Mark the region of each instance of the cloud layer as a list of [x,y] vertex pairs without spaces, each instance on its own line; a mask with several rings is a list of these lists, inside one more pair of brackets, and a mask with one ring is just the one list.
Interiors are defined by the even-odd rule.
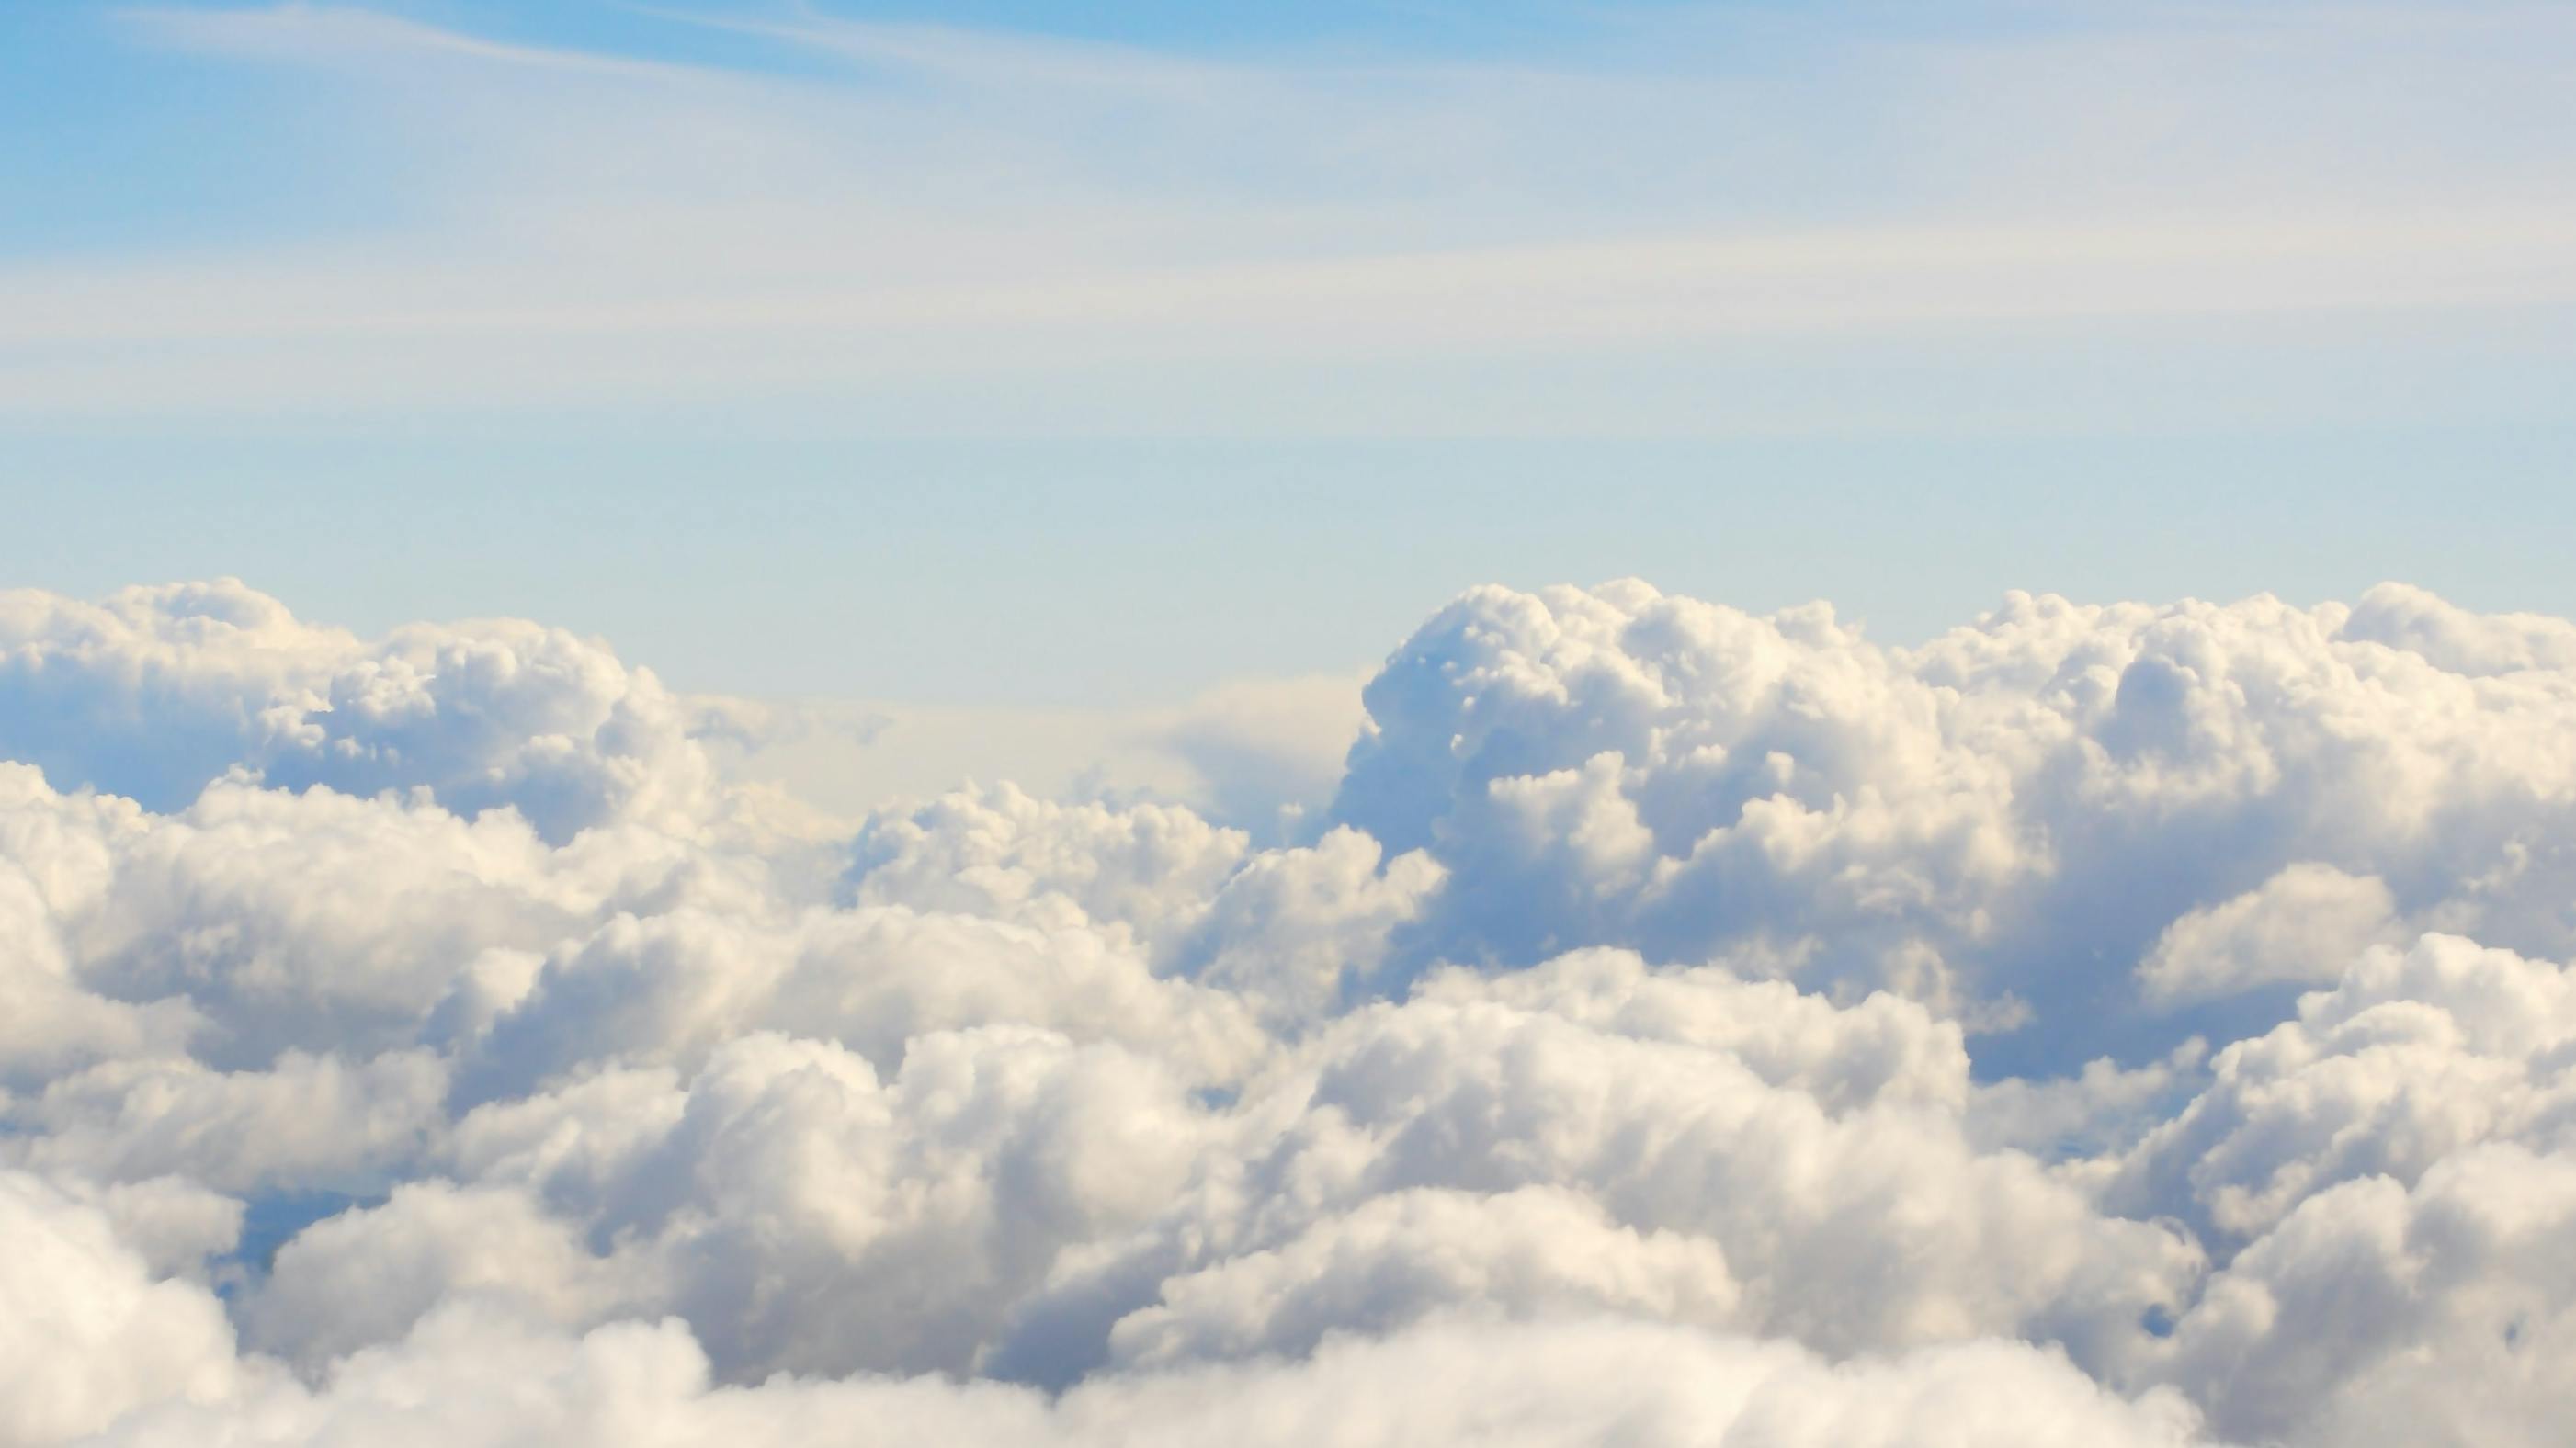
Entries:
[[758,712],[677,695],[600,643],[515,620],[415,626],[363,640],[222,581],[77,600],[0,594],[0,870],[0,1443],[971,1442],[2296,1443],[2539,1442],[2576,1412],[2576,855],[2576,624],[2470,613],[2397,585],[2346,604],[2084,605],[2022,596],[1916,650],[1877,647],[1821,605],[1758,617],[1629,583],[1461,596],[1388,657],[1330,806],[1261,839],[1166,802],[1040,798],[1003,784],[880,811],[849,831],[728,777],[724,751]]

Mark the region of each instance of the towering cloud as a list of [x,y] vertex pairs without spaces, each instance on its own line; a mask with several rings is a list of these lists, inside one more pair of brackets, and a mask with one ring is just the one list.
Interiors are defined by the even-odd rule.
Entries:
[[229,581],[72,599],[0,594],[0,1093],[0,1444],[998,1442],[2289,1443],[2539,1442],[2576,1414],[2576,853],[2576,625],[2469,613],[2394,585],[2349,604],[2084,605],[2025,596],[1916,650],[1878,646],[1820,605],[1760,618],[1633,584],[1462,595],[1388,658],[1330,806],[1274,839],[1216,826],[1176,804],[1039,799],[1004,785],[886,810],[838,834],[730,782],[711,742],[757,712],[678,696],[601,645],[526,622],[421,625],[362,640]]

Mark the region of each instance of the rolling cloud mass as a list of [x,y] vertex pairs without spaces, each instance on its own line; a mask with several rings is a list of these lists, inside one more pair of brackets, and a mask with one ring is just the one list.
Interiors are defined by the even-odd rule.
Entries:
[[2398,584],[2341,603],[2087,604],[2020,594],[1915,648],[1878,645],[1821,603],[1759,617],[1631,582],[1459,595],[1387,655],[1338,775],[1283,811],[1254,776],[1292,750],[1262,717],[1194,724],[1208,797],[1040,795],[992,782],[838,821],[735,769],[741,742],[793,726],[772,706],[679,694],[599,641],[522,620],[414,625],[360,638],[230,580],[73,597],[0,594],[0,1445],[1055,1444],[2395,1445],[2542,1442],[2576,1407],[2576,623],[2471,612]]

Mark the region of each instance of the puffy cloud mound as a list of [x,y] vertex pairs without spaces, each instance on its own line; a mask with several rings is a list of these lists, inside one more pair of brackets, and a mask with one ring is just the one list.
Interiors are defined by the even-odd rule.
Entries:
[[361,794],[420,786],[460,813],[508,805],[553,841],[612,818],[682,812],[702,806],[710,783],[707,761],[690,737],[702,713],[668,693],[648,671],[626,668],[606,646],[528,622],[505,620],[405,628],[372,643],[296,620],[281,603],[229,579],[222,582],[128,589],[94,605],[25,590],[0,595],[0,750],[41,767],[59,784],[90,786],[159,808],[186,804],[207,781],[244,768],[290,788],[321,784]]
[[1439,907],[1402,942],[1397,960],[1527,965],[1581,944],[1626,944],[1671,960],[1729,959],[1847,989],[1890,988],[1940,1005],[1976,1030],[2017,1031],[1993,1053],[2016,1068],[2071,1069],[2103,1047],[2141,1055],[2202,1031],[2242,1032],[2280,1014],[2289,986],[2332,979],[2338,957],[2402,927],[2443,929],[2559,959],[2576,948],[2576,682],[2566,623],[2525,617],[2475,618],[2412,589],[2377,588],[2356,607],[2079,605],[2025,596],[1916,650],[1880,649],[1821,605],[1760,618],[1627,582],[1595,590],[1471,591],[1416,633],[1366,690],[1372,726],[1354,751],[1333,814],[1396,849],[1428,849],[1450,873]]
[[2576,761],[2576,625],[2473,614],[2394,585],[2349,604],[2082,605],[2024,596],[1917,649],[1881,647],[1819,605],[1758,617],[1634,584],[1461,596],[1387,659],[1329,805],[1246,834],[1177,807],[969,788],[832,831],[727,777],[723,741],[764,718],[759,706],[679,697],[601,644],[521,621],[412,626],[368,641],[227,582],[125,591],[102,602],[0,595],[0,1444],[967,1443],[2377,1444],[2550,1442],[2576,1406]]

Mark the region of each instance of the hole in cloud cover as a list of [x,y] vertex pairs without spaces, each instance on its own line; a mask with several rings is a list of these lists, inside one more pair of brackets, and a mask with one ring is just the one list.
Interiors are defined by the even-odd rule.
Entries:
[[[1460,595],[1387,657],[1345,763],[1293,770],[1312,807],[1238,829],[1166,799],[1048,797],[996,783],[833,823],[730,770],[759,708],[678,696],[602,642],[519,620],[414,625],[362,639],[230,581],[73,598],[0,594],[0,1442],[963,1442],[2071,1443],[2539,1441],[2576,1410],[2576,833],[2576,627],[2384,586],[2349,604],[2078,604],[2023,594],[1915,649],[1880,647],[1821,604],[1759,617],[1630,582]],[[1270,809],[1249,755],[1200,730],[1200,768]]]

